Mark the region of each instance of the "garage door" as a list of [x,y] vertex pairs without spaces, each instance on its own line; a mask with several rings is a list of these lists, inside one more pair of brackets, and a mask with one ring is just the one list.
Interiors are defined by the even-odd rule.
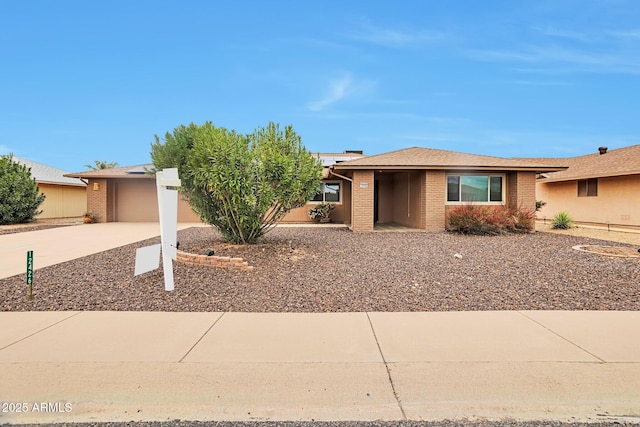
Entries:
[[[116,183],[116,221],[121,222],[152,222],[159,221],[156,183],[152,180],[123,180]],[[194,214],[189,205],[179,195],[178,210],[178,222],[200,222],[198,216]]]
[[116,187],[116,221],[121,222],[152,222],[159,221],[156,189],[155,180],[130,180],[117,182]]

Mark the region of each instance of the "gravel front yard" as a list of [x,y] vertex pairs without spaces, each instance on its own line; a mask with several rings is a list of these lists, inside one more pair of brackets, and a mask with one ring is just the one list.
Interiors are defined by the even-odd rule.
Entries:
[[153,239],[35,271],[34,301],[26,301],[25,275],[0,280],[0,311],[33,310],[125,310],[172,311],[310,312],[375,311],[540,310],[640,310],[640,259],[614,258],[572,250],[574,245],[597,244],[630,246],[577,236],[547,233],[490,237],[467,236],[445,233],[382,233],[356,234],[340,228],[279,228],[268,234],[265,243],[244,247],[222,244],[218,234],[212,228],[192,228],[179,232],[180,249],[197,254],[212,247],[217,255],[240,256],[256,268],[252,271],[238,272],[177,264],[175,268],[176,290],[171,292],[164,291],[162,269],[133,278],[135,248],[160,241]]

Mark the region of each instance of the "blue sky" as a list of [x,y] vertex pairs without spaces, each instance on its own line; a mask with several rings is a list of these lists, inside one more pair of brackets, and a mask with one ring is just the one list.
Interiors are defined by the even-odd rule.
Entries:
[[562,157],[594,153],[600,145],[616,148],[640,143],[640,2],[635,0],[381,1],[240,1],[65,1],[0,0],[0,154],[9,153],[70,171],[80,171],[95,160],[115,161],[122,165],[147,163],[152,139],[182,124],[211,120],[216,125],[247,133],[272,121],[293,125],[309,150],[327,152],[361,149],[368,155],[415,146],[509,157]]

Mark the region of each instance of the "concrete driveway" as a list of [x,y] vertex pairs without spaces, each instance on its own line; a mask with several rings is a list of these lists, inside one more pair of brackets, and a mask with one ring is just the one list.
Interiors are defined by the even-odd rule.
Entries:
[[[41,268],[144,240],[158,236],[160,232],[159,223],[128,223],[114,222],[112,223],[86,224],[11,234],[0,235],[0,279],[9,277],[26,272],[26,257],[29,250],[34,250],[34,270]],[[193,223],[179,223],[178,230],[203,225]]]

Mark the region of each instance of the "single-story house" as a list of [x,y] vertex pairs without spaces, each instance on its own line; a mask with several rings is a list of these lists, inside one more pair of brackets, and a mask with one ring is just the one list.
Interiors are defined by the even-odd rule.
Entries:
[[413,228],[436,232],[445,231],[448,213],[453,207],[470,203],[477,204],[528,208],[534,210],[536,201],[535,184],[537,174],[562,170],[564,166],[520,159],[512,159],[417,147],[413,147],[372,156],[368,156],[335,164],[329,167],[329,180],[336,179],[343,187],[344,218],[354,232],[373,231],[375,223],[394,223]]
[[41,193],[45,195],[45,199],[39,208],[43,212],[35,218],[58,218],[81,217],[85,213],[87,203],[86,184],[79,179],[65,176],[66,171],[19,157],[13,156],[13,160],[30,168],[32,177],[35,179]]
[[542,173],[536,181],[537,198],[547,203],[538,214],[538,218],[550,220],[560,211],[566,211],[575,221],[580,223],[632,227],[640,227],[640,144],[618,149],[609,150],[605,147],[600,147],[597,152],[577,157],[557,159],[528,159],[532,161],[569,166],[566,170]]
[[[372,156],[365,156],[360,152],[316,155],[324,165],[323,179],[316,197],[305,206],[291,211],[282,222],[309,222],[308,209],[317,203],[330,202],[337,204],[331,215],[333,222],[349,224],[352,230],[358,232],[373,231],[375,223],[392,223],[429,231],[441,231],[445,229],[448,211],[453,207],[469,203],[500,206],[535,208],[535,184],[537,175],[566,169],[560,165],[521,159],[512,159],[425,148],[415,147]],[[144,171],[152,165],[135,166],[77,173],[67,175],[88,180],[87,210],[91,211],[99,222],[124,221],[158,221],[155,179]],[[179,205],[179,222],[199,221],[186,202],[182,200]]]

